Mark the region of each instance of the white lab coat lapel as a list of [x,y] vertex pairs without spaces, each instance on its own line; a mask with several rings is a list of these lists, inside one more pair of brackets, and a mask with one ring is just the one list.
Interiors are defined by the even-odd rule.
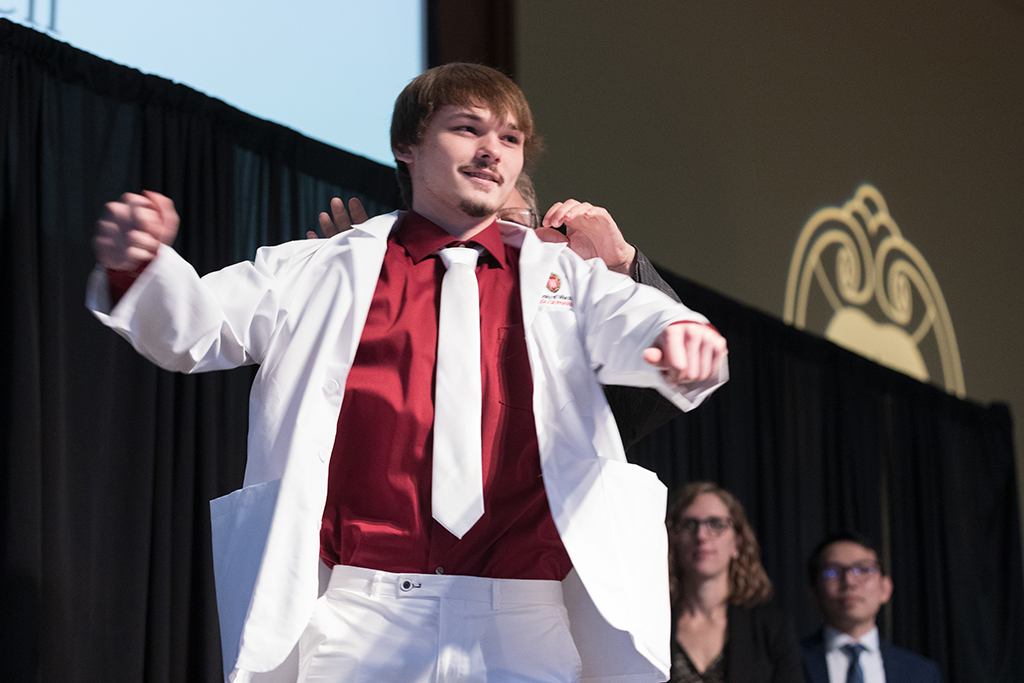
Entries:
[[[384,216],[381,216],[354,227],[348,232],[338,236],[346,239],[352,247],[344,252],[345,265],[353,274],[354,291],[353,296],[354,320],[365,322],[377,284],[387,246],[387,238],[397,226],[404,212],[395,212]],[[351,352],[348,356],[348,365],[353,361],[361,334],[348,336],[352,344]]]
[[663,524],[667,489],[652,472],[627,463],[613,418],[581,340],[576,353],[565,356],[566,346],[580,340],[578,310],[541,304],[553,275],[559,279],[559,293],[577,306],[586,306],[585,294],[574,289],[580,268],[586,268],[564,243],[544,243],[530,231],[524,231],[520,255],[520,286],[524,321],[534,383],[534,409],[543,475],[551,512],[575,568],[564,583],[573,634],[584,663],[583,680],[610,680],[619,675],[633,674],[632,680],[663,680],[662,672],[668,670],[668,646],[667,541]]
[[524,328],[530,330],[538,311],[538,305],[544,290],[547,277],[553,268],[560,254],[568,247],[567,243],[542,242],[533,232],[521,228],[511,229],[505,223],[501,223],[503,238],[509,244],[520,247],[519,265],[520,275],[520,290]]
[[[318,594],[318,534],[297,534],[295,530],[320,520],[327,489],[327,469],[344,387],[372,301],[391,230],[396,224],[396,214],[376,218],[334,237],[316,255],[322,262],[313,270],[318,276],[304,282],[311,289],[335,278],[350,278],[350,288],[330,286],[308,298],[301,321],[294,323],[286,354],[275,354],[273,373],[276,377],[309,377],[299,385],[302,395],[293,418],[269,414],[255,420],[258,425],[286,425],[282,432],[249,438],[250,462],[272,443],[265,461],[285,464],[279,481],[259,482],[274,473],[265,469],[262,476],[252,474],[257,468],[247,467],[247,487],[211,504],[211,514],[224,518],[221,525],[227,528],[245,518],[250,533],[232,538],[237,557],[229,550],[214,559],[225,567],[218,585],[218,607],[229,616],[221,621],[224,648],[239,643],[238,668],[260,671],[268,668],[267,662],[280,661],[288,653],[275,651],[296,640],[305,626]],[[250,590],[221,585],[237,579],[239,566],[259,566]],[[246,497],[260,497],[260,504],[275,509],[267,527],[258,523],[259,516],[247,519],[255,504],[245,504]],[[272,369],[265,363],[254,385],[253,400],[268,411],[283,403],[265,401],[262,373]],[[339,298],[332,298],[329,292],[340,292]],[[225,665],[233,660],[225,653]],[[322,336],[334,342],[324,344]]]

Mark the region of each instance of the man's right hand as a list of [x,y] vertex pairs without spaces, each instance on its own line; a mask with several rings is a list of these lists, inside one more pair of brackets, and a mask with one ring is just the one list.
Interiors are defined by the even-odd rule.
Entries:
[[[329,238],[339,233],[349,229],[354,225],[366,222],[369,218],[359,199],[354,197],[350,199],[347,212],[343,201],[335,196],[330,203],[332,216],[325,212],[319,213],[319,222],[324,237]],[[313,231],[307,231],[307,239],[317,239],[318,235]]]
[[156,192],[144,191],[142,195],[125,192],[118,201],[106,203],[103,215],[98,221],[93,244],[98,263],[106,268],[114,270],[134,270],[151,262],[155,257],[160,245],[173,243],[179,226],[179,218],[170,199]]
[[[535,231],[542,241],[557,242],[567,241],[571,249],[585,259],[600,258],[610,270],[632,276],[636,255],[636,248],[626,242],[617,225],[606,209],[571,199],[553,205],[543,218],[542,226]],[[555,228],[566,225],[566,233],[564,237]]]

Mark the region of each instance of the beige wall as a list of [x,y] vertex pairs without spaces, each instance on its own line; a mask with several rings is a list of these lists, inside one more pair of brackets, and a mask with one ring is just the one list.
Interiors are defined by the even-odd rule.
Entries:
[[[880,189],[905,237],[923,253],[942,286],[959,344],[968,397],[978,402],[1007,401],[1016,419],[1024,413],[1024,370],[1019,351],[1024,330],[1024,6],[1019,0],[768,2],[762,0],[633,2],[519,0],[517,4],[517,77],[530,100],[548,149],[535,175],[542,204],[571,197],[607,206],[627,235],[657,263],[781,319],[790,257],[800,229],[817,209],[846,202],[862,182]],[[1024,451],[1024,429],[1016,429],[1018,464]]]

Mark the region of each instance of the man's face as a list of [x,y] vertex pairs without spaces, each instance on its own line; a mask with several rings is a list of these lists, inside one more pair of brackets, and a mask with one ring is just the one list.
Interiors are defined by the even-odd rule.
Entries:
[[892,593],[893,587],[891,579],[880,572],[877,557],[874,551],[852,541],[837,541],[826,548],[821,557],[821,569],[826,576],[819,575],[815,591],[815,595],[829,625],[858,639],[874,627],[877,614],[883,604],[887,603]]
[[396,158],[408,165],[412,182],[414,210],[441,223],[493,216],[505,203],[515,188],[515,182],[523,166],[523,134],[517,129],[513,120],[496,118],[487,108],[447,105],[437,111],[419,143],[394,149]]

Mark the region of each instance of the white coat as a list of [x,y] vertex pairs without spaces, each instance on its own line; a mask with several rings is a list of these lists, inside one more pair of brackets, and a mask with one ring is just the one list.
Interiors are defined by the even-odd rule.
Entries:
[[[247,463],[243,488],[211,502],[215,574],[225,672],[231,679],[279,667],[291,653],[312,612],[319,593],[319,529],[326,496],[328,466],[347,374],[356,352],[396,214],[376,218],[327,240],[303,240],[260,249],[255,259],[200,277],[171,247],[164,247],[111,311],[105,274],[98,268],[91,279],[86,303],[100,320],[126,338],[143,355],[162,368],[187,373],[260,364],[251,392]],[[584,665],[584,681],[664,681],[669,671],[670,612],[667,586],[666,489],[653,473],[627,462],[600,383],[654,387],[685,411],[693,408],[728,378],[725,364],[717,377],[677,390],[664,383],[658,371],[643,360],[642,352],[670,322],[707,320],[653,289],[607,270],[598,259],[585,262],[562,243],[543,243],[531,231],[502,222],[502,240],[520,248],[520,286],[525,332],[534,388],[533,406],[544,481],[552,516],[575,569],[563,583],[572,631]]]

